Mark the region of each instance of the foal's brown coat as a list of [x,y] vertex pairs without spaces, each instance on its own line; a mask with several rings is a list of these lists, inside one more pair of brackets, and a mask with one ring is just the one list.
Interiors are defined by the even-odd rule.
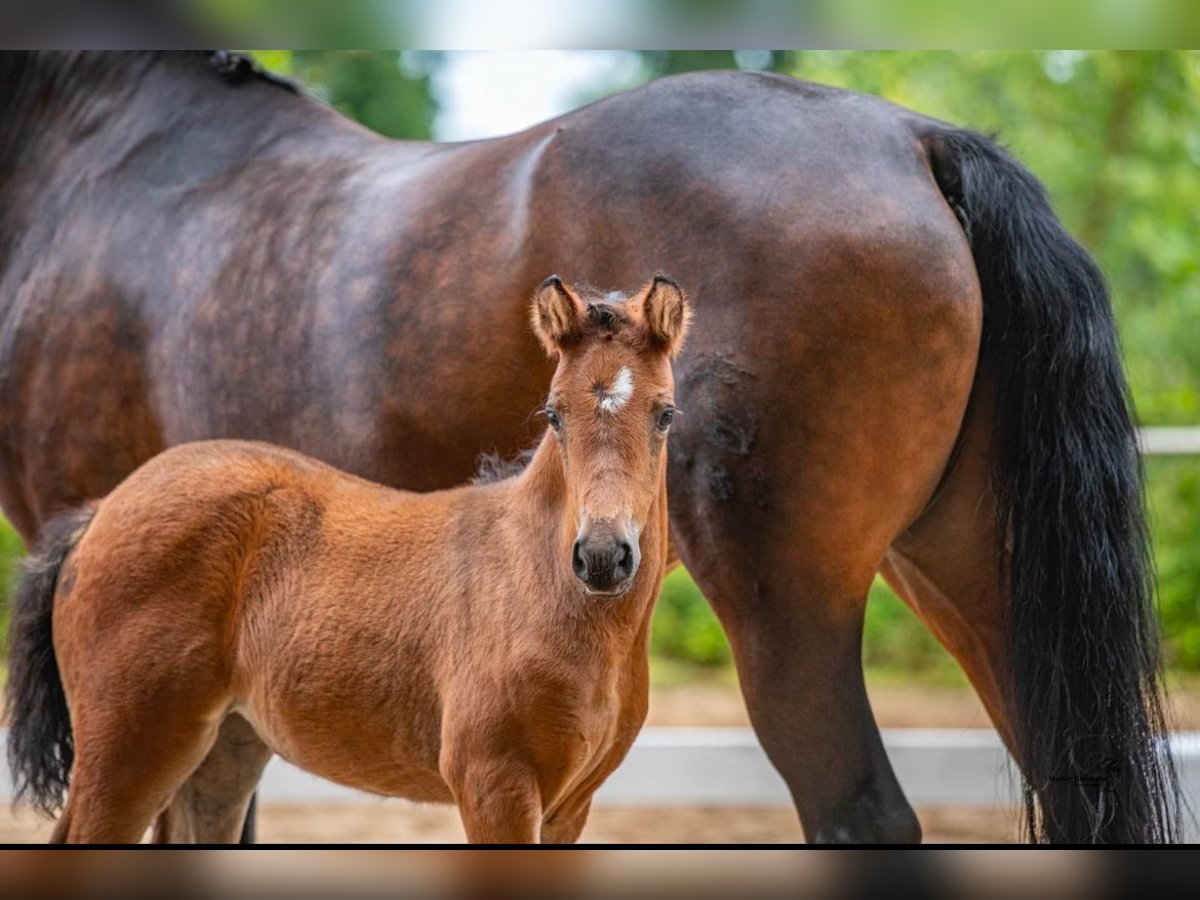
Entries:
[[[668,554],[664,447],[674,389],[670,360],[683,338],[689,311],[675,283],[658,277],[635,297],[586,300],[554,278],[533,299],[534,330],[558,362],[548,402],[550,426],[525,472],[507,480],[427,494],[400,492],[350,476],[295,452],[263,444],[223,440],[183,445],[149,461],[103,501],[61,572],[53,616],[54,645],[74,728],[76,755],[68,801],[54,836],[59,841],[136,841],[159,813],[158,840],[236,840],[248,800],[272,752],[333,781],[381,794],[458,804],[469,840],[491,842],[575,841],[586,820],[592,794],[625,755],[646,714],[648,622]],[[641,563],[618,595],[594,596],[571,571],[575,538],[603,525],[640,543]],[[624,369],[629,397],[604,407]]]

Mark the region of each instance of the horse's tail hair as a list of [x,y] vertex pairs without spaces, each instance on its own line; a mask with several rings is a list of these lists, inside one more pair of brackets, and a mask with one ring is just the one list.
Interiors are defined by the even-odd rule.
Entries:
[[1140,458],[1128,387],[1123,373],[1110,301],[1101,271],[1058,221],[1039,181],[991,139],[969,131],[946,128],[924,136],[934,176],[967,233],[980,279],[984,309],[980,367],[994,383],[993,489],[997,495],[1000,575],[1008,590],[1009,696],[1019,760],[1026,783],[1027,827],[1033,840],[1073,842],[1169,842],[1177,837],[1180,828],[1179,791],[1164,724],[1158,634]]
[[44,524],[36,553],[27,558],[13,597],[9,630],[9,665],[6,692],[6,709],[9,722],[8,757],[17,801],[27,800],[39,811],[51,816],[61,808],[74,756],[72,728],[52,638],[52,618],[59,576],[66,559],[91,520],[95,509],[87,506],[60,514]]

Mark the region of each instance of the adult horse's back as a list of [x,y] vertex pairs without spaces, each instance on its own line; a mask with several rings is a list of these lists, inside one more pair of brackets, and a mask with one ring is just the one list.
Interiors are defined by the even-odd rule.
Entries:
[[229,436],[275,441],[392,485],[426,490],[464,480],[481,450],[512,452],[529,443],[546,364],[526,333],[525,300],[543,273],[631,288],[648,268],[688,273],[699,322],[677,366],[680,410],[670,471],[673,542],[728,630],[755,730],[792,791],[808,837],[821,840],[907,840],[921,833],[885,756],[863,687],[860,648],[863,608],[871,578],[880,569],[966,669],[1035,793],[1034,834],[1058,840],[1158,840],[1172,835],[1175,785],[1162,749],[1154,631],[1135,441],[1107,298],[1096,268],[1059,225],[1034,178],[986,140],[874,99],[775,76],[711,73],[662,80],[504,139],[456,145],[385,142],[310,99],[258,78],[228,85],[197,56],[5,57],[0,146],[0,503],[28,540],[55,510],[104,493],[152,453],[188,439]]

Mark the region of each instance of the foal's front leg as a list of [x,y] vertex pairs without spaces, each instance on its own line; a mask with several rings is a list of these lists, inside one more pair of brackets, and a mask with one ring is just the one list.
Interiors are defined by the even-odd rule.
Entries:
[[539,843],[542,812],[540,792],[533,772],[522,764],[509,759],[471,760],[448,781],[456,799],[468,841],[472,843],[503,844],[524,844]]
[[591,807],[592,795],[588,793],[569,800],[558,809],[551,812],[545,817],[542,828],[542,842],[550,844],[573,844],[577,842],[587,822]]

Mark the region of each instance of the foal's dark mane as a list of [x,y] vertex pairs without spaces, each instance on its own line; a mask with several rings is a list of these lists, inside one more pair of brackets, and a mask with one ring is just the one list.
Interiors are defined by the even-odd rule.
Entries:
[[485,453],[480,456],[477,470],[470,483],[474,485],[481,485],[497,483],[522,474],[531,462],[536,452],[536,447],[521,450],[517,455],[507,458],[499,453]]
[[577,294],[586,307],[586,326],[601,331],[619,332],[624,325],[630,323],[622,305],[627,296],[618,291],[604,291],[588,286],[576,289]]

